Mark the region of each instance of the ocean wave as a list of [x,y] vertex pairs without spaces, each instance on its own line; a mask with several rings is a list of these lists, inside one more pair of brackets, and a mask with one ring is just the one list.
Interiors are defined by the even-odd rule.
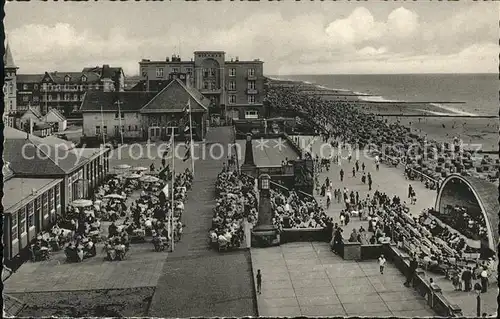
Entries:
[[439,112],[433,111],[421,109],[417,109],[417,111],[421,111],[432,115],[445,116],[449,116],[454,114]]
[[438,103],[430,103],[430,105],[446,110],[453,113],[457,115],[474,116],[478,116],[477,114],[463,111],[457,109],[450,106]]
[[371,102],[398,102],[405,103],[405,101],[397,100],[393,100],[385,99],[384,97],[380,96],[360,96],[359,99],[364,101]]

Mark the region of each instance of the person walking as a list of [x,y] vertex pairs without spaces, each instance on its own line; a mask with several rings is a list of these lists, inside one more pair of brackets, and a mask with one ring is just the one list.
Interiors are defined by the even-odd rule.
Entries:
[[342,182],[343,181],[344,173],[343,169],[341,169],[340,172],[340,181]]
[[413,191],[413,189],[411,185],[411,184],[409,184],[408,191],[408,198],[412,198],[411,197]]
[[485,293],[487,292],[488,284],[488,276],[487,267],[483,267],[483,269],[480,274],[481,287],[482,287],[481,293]]
[[261,294],[262,277],[261,271],[259,268],[256,276],[257,282],[257,293],[260,294]]
[[372,180],[370,176],[370,174],[368,180],[369,191],[373,190],[372,189]]
[[410,261],[410,265],[406,280],[404,284],[405,286],[409,287],[412,283],[414,276],[418,267],[418,263],[414,255],[412,255]]
[[356,171],[354,166],[352,169],[352,173],[353,177],[356,177]]
[[380,271],[381,274],[383,274],[386,261],[386,260],[383,254],[382,253],[378,259]]
[[358,173],[359,169],[359,162],[357,159],[355,163],[356,170]]
[[362,170],[364,173],[365,169],[365,165],[363,161],[361,168],[362,166]]
[[472,287],[472,283],[471,281],[472,277],[472,273],[470,268],[466,268],[464,272],[462,274],[462,278],[461,278],[464,283],[464,291],[467,292],[471,291]]
[[363,175],[361,178],[362,183],[365,184],[366,184],[366,175],[364,172]]

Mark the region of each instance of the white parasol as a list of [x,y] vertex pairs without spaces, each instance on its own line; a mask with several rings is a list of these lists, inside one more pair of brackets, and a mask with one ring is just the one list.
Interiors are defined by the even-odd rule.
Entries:
[[123,170],[131,168],[131,166],[127,164],[121,164],[119,165],[118,165],[113,168],[118,169],[119,169]]
[[125,175],[125,178],[128,179],[137,179],[141,177],[141,175],[137,174],[128,174],[130,175]]
[[104,198],[111,199],[119,199],[124,200],[125,198],[124,196],[117,194],[110,194],[105,196],[104,197]]
[[144,175],[146,176],[142,176],[140,179],[141,182],[152,183],[160,181],[158,180],[160,179],[154,176],[148,175]]
[[133,166],[132,171],[141,172],[146,171],[149,169],[145,167],[134,167]]
[[92,206],[93,204],[94,203],[90,200],[86,199],[79,199],[72,202],[71,205],[75,207],[83,207]]

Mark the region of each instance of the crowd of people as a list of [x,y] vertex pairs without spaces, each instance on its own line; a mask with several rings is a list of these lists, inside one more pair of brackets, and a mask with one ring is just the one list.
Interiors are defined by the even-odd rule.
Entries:
[[466,207],[460,206],[451,206],[443,213],[434,210],[430,210],[429,213],[438,218],[443,222],[459,232],[466,237],[472,239],[488,240],[487,235],[486,222],[482,213],[469,211]]
[[[460,150],[457,154],[456,150],[457,138],[451,143],[442,143],[412,133],[410,128],[404,126],[399,123],[388,123],[372,114],[365,112],[353,103],[322,99],[321,95],[302,94],[299,87],[287,87],[271,86],[268,90],[266,100],[271,107],[271,111],[281,114],[296,113],[317,124],[319,128],[328,137],[332,137],[343,144],[348,144],[355,149],[360,149],[368,145],[375,145],[381,156],[389,158],[397,163],[405,163],[413,178],[414,174],[419,174],[423,181],[427,181],[429,187],[436,187],[435,183],[442,179],[445,168],[449,172],[474,168],[464,162],[471,163],[470,153]],[[440,169],[431,170],[439,165]]]
[[219,173],[215,184],[217,200],[213,213],[212,226],[209,233],[211,244],[221,250],[225,250],[233,248],[239,248],[244,238],[244,223],[255,224],[257,220],[257,193],[254,186],[254,179],[244,175],[238,175],[237,171],[232,171],[225,165],[223,171]]

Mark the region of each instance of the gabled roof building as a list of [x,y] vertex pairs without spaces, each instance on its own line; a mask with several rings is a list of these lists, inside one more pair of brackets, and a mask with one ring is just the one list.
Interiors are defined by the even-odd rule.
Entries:
[[82,103],[81,111],[83,115],[83,133],[87,142],[95,141],[124,140],[164,140],[169,138],[173,128],[175,136],[181,136],[189,122],[188,110],[190,109],[194,136],[200,139],[204,138],[210,100],[206,98],[197,90],[179,79],[175,78],[170,80],[158,87],[162,89],[158,92],[144,91],[106,92],[89,92]]

